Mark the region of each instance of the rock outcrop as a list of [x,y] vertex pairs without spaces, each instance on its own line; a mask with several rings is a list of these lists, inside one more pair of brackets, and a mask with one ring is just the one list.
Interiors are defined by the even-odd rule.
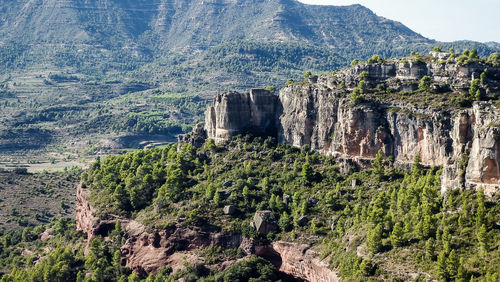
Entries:
[[320,260],[318,254],[310,248],[311,246],[307,244],[292,243],[282,241],[278,241],[266,246],[256,247],[256,254],[265,258],[272,262],[280,271],[292,277],[312,282],[335,282],[340,281],[340,278],[335,271],[329,270],[328,263],[324,260]]
[[256,135],[264,135],[275,134],[276,130],[276,115],[278,112],[278,97],[274,95],[269,91],[261,89],[253,89],[248,93],[230,92],[216,95],[213,106],[208,107],[205,113],[205,128],[208,137],[214,139],[216,143],[227,140],[232,136],[242,133],[252,133]]
[[267,210],[263,210],[265,211],[257,211],[254,216],[253,218],[252,225],[256,230],[258,232],[261,234],[268,234],[268,233],[277,231],[278,227],[271,211]]
[[90,203],[88,199],[90,192],[88,188],[83,187],[81,183],[77,186],[77,201],[75,209],[76,228],[85,234],[88,243],[85,252],[89,251],[90,242],[97,236],[107,236],[109,232],[115,228],[116,221],[120,219],[121,226],[126,228],[129,223],[129,218],[113,217],[110,219],[102,219],[96,216],[94,207]]
[[190,133],[178,135],[178,145],[177,150],[180,151],[183,146],[187,144],[188,144],[197,148],[202,146],[207,137],[205,128],[203,123],[198,123],[193,129]]
[[[463,187],[475,188],[482,186],[488,194],[500,192],[500,109],[490,102],[475,102],[472,108],[443,110],[439,107],[417,107],[407,103],[387,101],[371,101],[355,105],[345,95],[358,84],[362,75],[369,88],[374,88],[381,85],[386,89],[390,88],[394,91],[405,91],[417,89],[420,78],[428,74],[433,80],[432,87],[438,92],[466,92],[472,80],[479,77],[487,66],[480,64],[461,65],[438,62],[426,63],[412,60],[375,64],[362,64],[341,71],[333,75],[325,75],[311,79],[307,82],[290,85],[280,91],[279,98],[263,90],[254,90],[245,94],[234,92],[218,95],[214,100],[214,105],[207,109],[205,127],[207,137],[222,142],[237,134],[252,132],[277,137],[279,142],[298,147],[308,145],[311,149],[327,155],[332,155],[353,165],[362,166],[369,164],[380,149],[387,156],[393,156],[396,165],[407,167],[412,163],[415,155],[420,154],[422,165],[443,167],[442,190]],[[500,68],[488,67],[487,86],[484,91],[497,98],[500,94]]]
[[[244,241],[242,235],[225,235],[217,233],[210,233],[192,229],[179,224],[162,230],[156,230],[152,232],[145,231],[145,227],[136,221],[131,221],[126,228],[126,236],[127,240],[120,250],[125,260],[125,266],[141,274],[153,273],[166,266],[171,266],[174,271],[184,268],[182,261],[186,261],[194,264],[204,262],[204,258],[199,256],[199,250],[203,248],[216,245],[226,248],[238,248]],[[231,266],[226,264],[225,267]]]
[[110,220],[102,220],[96,217],[94,209],[88,200],[89,190],[79,185],[77,189],[77,211],[76,216],[77,228],[85,233],[89,242],[99,234],[106,239],[108,234],[112,229],[106,228],[115,224],[116,220],[120,220],[126,241],[120,249],[122,256],[123,265],[141,274],[154,273],[164,267],[171,266],[174,272],[185,267],[185,262],[195,264],[204,262],[204,258],[200,256],[200,249],[211,246],[220,246],[224,248],[237,248],[241,249],[245,257],[235,260],[225,261],[217,265],[208,266],[221,271],[239,261],[246,259],[253,254],[264,257],[272,262],[280,271],[288,276],[309,281],[339,281],[337,273],[329,269],[328,263],[317,258],[317,254],[311,250],[309,245],[279,241],[267,246],[260,246],[256,240],[236,234],[232,235],[206,232],[183,226],[181,223],[159,230],[148,231],[146,227],[137,221],[124,218],[118,218]]

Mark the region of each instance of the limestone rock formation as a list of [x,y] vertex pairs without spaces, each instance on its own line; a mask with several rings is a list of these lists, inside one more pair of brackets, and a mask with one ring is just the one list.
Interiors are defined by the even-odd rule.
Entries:
[[266,246],[256,247],[256,254],[265,258],[272,262],[282,272],[299,279],[312,282],[335,282],[340,281],[340,278],[335,271],[329,270],[327,259],[323,260],[319,259],[319,254],[312,250],[310,245],[280,241],[278,241]]
[[217,95],[214,99],[214,105],[209,107],[205,113],[205,128],[208,138],[214,139],[216,143],[224,141],[237,134],[250,132],[256,135],[266,135],[276,133],[276,115],[278,112],[278,97],[274,95],[269,91],[261,89],[253,89],[248,93],[229,92]]
[[277,231],[277,225],[275,220],[273,217],[273,213],[270,211],[267,210],[263,211],[257,211],[254,216],[252,223],[254,227],[257,231],[258,232],[262,234],[267,234],[271,232]]
[[[194,264],[203,262],[204,258],[200,256],[200,249],[211,246],[220,246],[224,248],[237,248],[241,249],[245,257],[235,260],[230,260],[210,267],[221,271],[241,260],[247,259],[253,254],[264,257],[272,262],[282,272],[293,277],[310,281],[339,281],[336,272],[329,269],[328,263],[319,259],[317,254],[311,250],[309,245],[279,241],[262,247],[255,239],[244,237],[238,234],[232,235],[206,232],[186,227],[181,223],[160,230],[156,229],[149,230],[138,221],[118,217],[111,220],[101,220],[95,214],[95,210],[88,200],[89,190],[79,185],[77,189],[77,209],[76,220],[78,229],[86,233],[89,242],[97,235],[107,236],[111,229],[104,227],[112,225],[118,220],[122,223],[122,227],[125,232],[124,237],[126,241],[120,249],[124,266],[142,274],[154,273],[165,266],[171,266],[174,272],[184,268],[186,261]],[[270,217],[269,211],[260,211],[257,222],[259,228],[266,228],[271,231],[276,229],[275,223]]]
[[183,146],[187,144],[191,145],[198,148],[202,146],[207,137],[205,128],[203,123],[198,123],[193,129],[190,133],[178,135],[178,145],[177,150],[180,151]]
[[[380,149],[387,156],[393,156],[396,165],[407,167],[412,163],[415,155],[419,153],[423,165],[443,167],[442,190],[461,187],[477,188],[482,185],[487,193],[500,193],[500,109],[491,102],[475,102],[472,108],[443,109],[439,107],[418,107],[409,103],[388,101],[370,101],[353,106],[351,99],[344,97],[359,83],[361,75],[369,88],[381,87],[395,91],[409,91],[417,89],[421,77],[427,75],[432,77],[432,87],[438,92],[466,92],[472,80],[477,78],[488,67],[488,74],[486,92],[496,97],[500,96],[500,68],[477,63],[463,65],[433,61],[427,62],[409,59],[373,64],[362,64],[342,70],[333,75],[325,75],[300,83],[289,85],[280,91],[279,98],[264,90],[253,90],[245,94],[234,92],[218,95],[214,100],[214,105],[208,108],[205,115],[207,137],[222,142],[237,134],[252,132],[277,137],[279,142],[298,147],[306,145],[323,154],[336,156],[343,163],[342,167],[346,172],[351,165],[362,166],[368,165]],[[465,158],[469,162],[461,163]]]

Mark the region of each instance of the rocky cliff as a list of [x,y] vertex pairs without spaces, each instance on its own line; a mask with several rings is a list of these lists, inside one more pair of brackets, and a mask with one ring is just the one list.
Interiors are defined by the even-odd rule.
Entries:
[[[420,154],[422,165],[443,167],[442,190],[462,187],[475,188],[482,185],[487,193],[500,193],[500,109],[491,102],[479,101],[468,107],[455,106],[452,102],[459,96],[469,100],[468,90],[472,80],[482,77],[480,92],[484,92],[485,100],[496,100],[500,95],[500,68],[478,63],[471,63],[467,65],[438,61],[439,52],[426,63],[420,60],[396,60],[382,63],[362,64],[328,75],[317,77],[312,76],[306,81],[289,85],[280,91],[279,98],[264,90],[254,90],[245,94],[233,92],[218,95],[214,100],[214,105],[206,110],[205,125],[207,137],[222,142],[237,134],[248,132],[249,127],[255,132],[277,137],[280,142],[299,147],[307,145],[313,150],[347,160],[359,166],[368,165],[380,149],[387,156],[392,156],[396,165],[407,166],[412,163],[416,154]],[[428,93],[414,92],[423,76],[432,77]],[[363,81],[363,102],[355,103],[349,95],[355,87],[359,88],[360,81]],[[414,103],[417,96],[420,100]]]
[[267,246],[261,246],[256,248],[256,254],[267,259],[277,266],[280,271],[296,278],[312,282],[335,282],[340,281],[340,278],[335,271],[329,269],[327,261],[319,259],[319,254],[312,250],[310,245],[306,244],[293,243],[281,241],[277,241]]
[[103,236],[106,241],[109,234],[113,229],[116,221],[120,220],[121,226],[124,231],[125,242],[120,249],[123,265],[143,275],[156,272],[166,266],[170,266],[174,272],[185,268],[185,262],[192,264],[204,263],[205,259],[202,255],[202,249],[211,246],[219,246],[225,249],[232,248],[239,248],[245,257],[237,259],[225,261],[208,267],[221,271],[241,260],[247,259],[252,255],[260,256],[272,262],[278,269],[282,273],[296,281],[340,281],[336,272],[330,269],[327,261],[318,259],[318,254],[312,250],[311,245],[280,241],[267,245],[260,245],[256,240],[244,237],[240,234],[228,235],[227,234],[206,232],[185,226],[180,222],[166,228],[149,230],[140,222],[121,217],[104,220],[95,215],[96,209],[88,201],[89,190],[79,185],[77,189],[77,196],[76,215],[77,229],[83,231],[86,235],[89,244],[97,235]]
[[214,99],[214,104],[207,109],[205,113],[205,127],[208,137],[213,139],[217,142],[224,141],[237,134],[250,132],[257,135],[276,135],[276,120],[278,111],[278,98],[269,91],[261,89],[253,89],[248,93],[231,92],[217,95]]

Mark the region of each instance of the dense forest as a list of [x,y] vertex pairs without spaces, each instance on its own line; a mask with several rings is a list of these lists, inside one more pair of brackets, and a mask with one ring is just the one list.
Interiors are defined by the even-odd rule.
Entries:
[[[312,152],[306,147],[300,149],[278,144],[271,138],[243,136],[232,140],[223,146],[217,146],[209,139],[200,150],[187,145],[178,153],[174,144],[160,148],[107,157],[96,162],[82,175],[82,183],[91,189],[90,199],[101,218],[117,215],[138,219],[149,228],[162,229],[178,222],[195,229],[228,234],[242,234],[264,243],[276,240],[295,241],[308,241],[317,247],[344,280],[357,280],[408,279],[409,273],[421,273],[414,278],[420,281],[430,278],[446,281],[498,281],[499,247],[498,217],[500,213],[497,196],[487,197],[482,191],[452,190],[440,195],[440,168],[422,166],[417,155],[410,171],[394,168],[391,158],[384,159],[379,153],[370,168],[346,174],[339,173],[338,160]],[[236,264],[220,274],[209,267],[215,262],[240,257],[238,250],[215,247],[202,250],[206,265],[187,265],[185,270],[171,274],[169,267],[155,275],[141,277],[117,265],[123,232],[118,222],[106,241],[99,237],[92,241],[90,255],[83,256],[85,241],[71,221],[62,219],[48,225],[8,232],[3,235],[2,261],[3,269],[10,273],[3,276],[4,281],[57,281],[72,280],[82,281],[129,280],[162,281],[166,279],[217,281],[275,280],[279,274],[267,261],[256,258]],[[260,234],[250,227],[251,218],[258,210],[270,210],[279,227],[275,232]],[[222,210],[225,205],[232,205],[239,211],[233,215],[224,214]],[[41,233],[51,234],[50,239],[38,240]]]

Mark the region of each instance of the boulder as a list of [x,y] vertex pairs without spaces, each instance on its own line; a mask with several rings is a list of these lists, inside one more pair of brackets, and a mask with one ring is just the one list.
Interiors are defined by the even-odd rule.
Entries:
[[291,197],[291,196],[287,194],[283,194],[283,198],[282,200],[283,204],[288,205],[290,201]]
[[263,210],[265,211],[257,211],[255,214],[252,222],[255,229],[261,234],[268,234],[268,233],[277,231],[278,227],[275,219],[272,212],[268,210]]
[[224,206],[223,210],[224,214],[229,215],[231,215],[235,213],[236,212],[236,208],[232,205],[228,205]]

